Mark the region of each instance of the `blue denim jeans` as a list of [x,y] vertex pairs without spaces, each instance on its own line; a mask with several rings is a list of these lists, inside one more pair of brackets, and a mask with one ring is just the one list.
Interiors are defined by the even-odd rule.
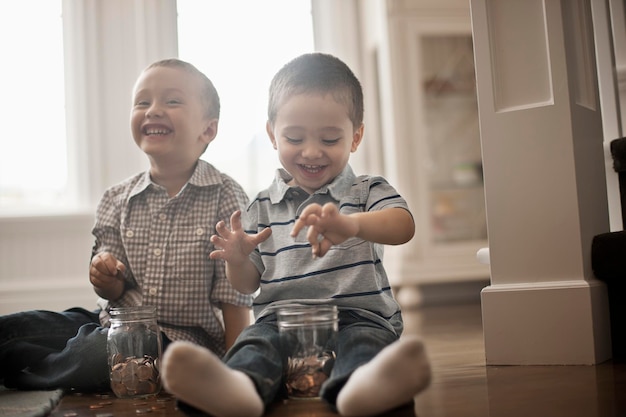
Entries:
[[[48,389],[74,389],[85,392],[94,391],[108,391],[110,387],[107,347],[108,328],[101,327],[97,311],[91,312],[81,308],[74,308],[61,312],[55,312],[38,310],[21,312],[0,317],[0,378],[7,387],[27,390]],[[169,341],[163,337],[164,348]]]
[[[286,395],[284,376],[284,366],[287,354],[281,347],[276,315],[268,315],[244,330],[224,358],[225,363],[231,368],[244,372],[252,379],[261,398],[267,406],[277,398]],[[377,322],[371,321],[349,311],[339,311],[339,327],[335,346],[331,346],[336,354],[335,364],[328,379],[324,383],[320,392],[321,398],[334,407],[339,392],[355,369],[371,360],[385,347],[398,339],[400,335],[390,326],[384,326]],[[401,321],[400,312],[390,320]]]
[[106,347],[107,330],[99,326],[98,312],[91,312],[78,307],[61,312],[41,311],[41,310],[21,312],[0,317],[0,375],[7,387],[22,389],[42,389],[75,388],[81,390],[96,390],[108,388],[109,382]]

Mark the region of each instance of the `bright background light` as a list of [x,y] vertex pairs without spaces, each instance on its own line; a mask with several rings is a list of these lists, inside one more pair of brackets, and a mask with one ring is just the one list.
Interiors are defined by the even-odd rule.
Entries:
[[279,163],[265,131],[267,112],[268,87],[272,77],[286,63],[300,54],[314,51],[310,0],[210,0],[206,1],[188,0],[178,0],[179,57],[195,65],[212,80],[220,96],[222,107],[218,136],[202,157],[238,180],[251,195],[268,186]]
[[[240,182],[251,196],[269,184],[279,163],[265,132],[267,92],[271,78],[289,60],[303,53],[314,51],[310,0],[178,0],[179,57],[194,64],[213,81],[220,95],[222,107],[218,136],[202,157]],[[4,58],[0,81],[0,89],[4,98],[0,103],[0,120],[4,129],[0,139],[0,210],[63,206],[68,199],[68,163],[64,74],[62,0],[19,0],[0,4],[0,52]]]
[[[1,3],[0,8],[0,53],[3,59],[0,81],[0,88],[3,98],[0,102],[0,119],[3,130],[0,141],[0,206],[17,203],[53,201],[63,194],[67,186],[66,121],[65,114],[61,1],[41,0],[21,0]],[[55,32],[59,36],[41,36]]]

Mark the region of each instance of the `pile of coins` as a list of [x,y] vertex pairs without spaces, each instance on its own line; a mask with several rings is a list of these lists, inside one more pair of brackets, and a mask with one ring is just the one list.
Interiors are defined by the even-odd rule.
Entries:
[[159,373],[156,360],[150,356],[146,355],[142,358],[130,357],[125,358],[119,352],[111,357],[111,388],[115,395],[121,398],[151,395],[159,392],[161,386]]
[[288,396],[294,398],[314,398],[319,396],[319,392],[322,384],[328,377],[334,361],[334,354],[331,352],[326,352],[321,355],[313,355],[306,357],[301,357],[289,358],[286,375],[286,384]]
[[[74,392],[70,396],[82,398],[77,401],[67,397],[62,401],[52,414],[55,416],[70,417],[83,417],[87,416],[98,417],[111,417],[148,414],[161,416],[180,415],[177,411],[178,405],[174,396],[164,392],[135,399],[131,401],[124,400],[118,401],[112,397],[110,393],[90,393]],[[88,405],[89,412],[82,411]]]

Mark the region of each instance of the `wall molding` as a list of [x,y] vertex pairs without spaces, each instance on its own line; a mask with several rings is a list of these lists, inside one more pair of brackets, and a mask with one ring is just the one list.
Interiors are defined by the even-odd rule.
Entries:
[[45,279],[22,280],[18,282],[0,282],[0,315],[35,309],[41,310],[60,311],[74,307],[82,307],[89,310],[95,310],[97,298],[86,276],[64,277],[55,276]]
[[603,282],[596,280],[572,280],[570,281],[553,281],[492,285],[484,288],[481,293],[483,324],[487,365],[590,365],[600,363],[610,358],[611,354],[608,304],[603,301],[607,296],[607,288]]

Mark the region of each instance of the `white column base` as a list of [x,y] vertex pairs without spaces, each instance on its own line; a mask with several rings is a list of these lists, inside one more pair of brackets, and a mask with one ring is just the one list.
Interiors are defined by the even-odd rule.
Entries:
[[577,280],[515,284],[492,285],[483,289],[481,293],[483,323],[486,358],[486,365],[590,365],[600,363],[611,358],[611,343],[607,288],[603,282],[596,280],[587,281]]

